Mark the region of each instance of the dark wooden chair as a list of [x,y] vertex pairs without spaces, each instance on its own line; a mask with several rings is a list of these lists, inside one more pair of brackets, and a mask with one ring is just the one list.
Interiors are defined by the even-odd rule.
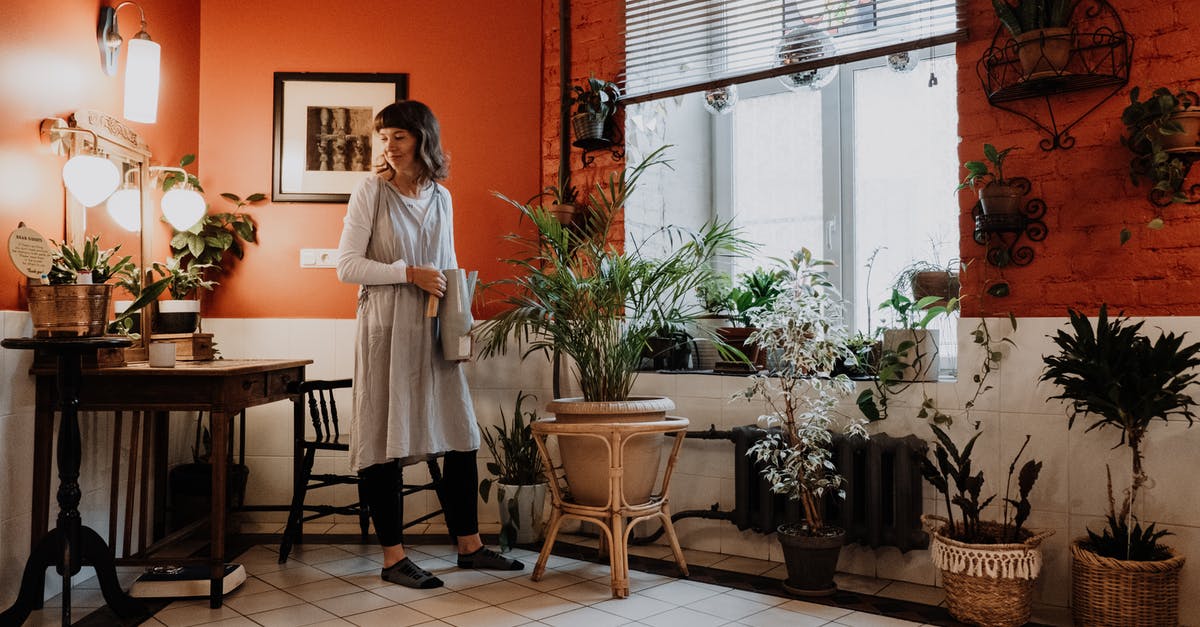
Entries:
[[[363,542],[369,542],[370,521],[368,508],[364,502],[358,475],[347,470],[346,474],[313,474],[313,468],[317,450],[349,451],[350,434],[342,432],[333,391],[352,387],[352,379],[296,381],[289,385],[289,393],[293,396],[294,410],[294,450],[293,495],[287,523],[280,546],[279,563],[285,563],[293,546],[303,542],[303,523],[332,514],[357,515]],[[338,485],[354,485],[359,487],[358,502],[342,506],[305,503],[308,493],[313,490]],[[436,460],[430,458],[427,462],[431,481],[424,484],[408,484],[401,481],[401,498],[423,490],[436,490],[441,480],[441,472]],[[439,509],[404,523],[404,528],[423,522],[442,513]],[[311,436],[306,433],[305,409],[314,432]]]

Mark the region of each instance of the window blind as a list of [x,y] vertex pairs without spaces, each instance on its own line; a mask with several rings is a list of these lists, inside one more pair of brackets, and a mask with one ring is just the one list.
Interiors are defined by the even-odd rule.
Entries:
[[708,89],[717,86],[795,73],[966,39],[964,0],[626,0],[626,43],[625,72],[620,79],[624,102],[631,103]]

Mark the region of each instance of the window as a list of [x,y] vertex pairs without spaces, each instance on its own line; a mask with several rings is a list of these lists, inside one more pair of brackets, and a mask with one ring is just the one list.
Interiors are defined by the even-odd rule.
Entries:
[[[891,69],[883,58],[841,66],[833,81],[822,89],[789,91],[775,78],[739,86],[739,99],[728,115],[707,115],[699,93],[634,104],[627,109],[627,133],[631,163],[654,146],[673,144],[668,156],[678,162],[674,171],[654,177],[630,198],[626,221],[632,235],[665,223],[695,226],[710,216],[735,220],[762,247],[756,258],[736,260],[727,270],[736,273],[771,264],[770,258],[786,258],[803,246],[837,263],[832,277],[852,305],[847,318],[856,330],[880,327],[879,303],[891,295],[892,279],[909,263],[923,260],[946,266],[955,262],[958,249],[957,151],[956,64],[951,46],[930,59],[927,51],[912,53],[922,58],[915,70],[904,74]],[[940,330],[944,370],[956,354],[956,324],[948,319]],[[709,212],[696,212],[697,189],[708,189]],[[936,77],[936,86],[929,87],[931,71]],[[686,205],[672,200],[687,197]]]

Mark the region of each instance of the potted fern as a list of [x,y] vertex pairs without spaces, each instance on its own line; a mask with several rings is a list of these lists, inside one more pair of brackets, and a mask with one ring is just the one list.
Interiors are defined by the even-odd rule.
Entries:
[[[1041,461],[1027,460],[1018,473],[1016,498],[1012,498],[1013,475],[1030,439],[1029,434],[1009,466],[1000,522],[980,521],[981,515],[996,495],[980,500],[984,479],[982,471],[972,472],[972,452],[981,431],[977,431],[960,450],[947,433],[936,425],[930,425],[936,439],[933,460],[924,458],[921,471],[924,477],[944,498],[948,517],[925,514],[921,518],[932,533],[931,554],[934,564],[941,572],[948,608],[953,617],[968,624],[1010,627],[1027,624],[1031,614],[1033,584],[1039,575],[1042,562],[1040,544],[1054,530],[1034,531],[1023,527],[1033,508],[1028,499],[1042,467]],[[957,522],[954,518],[952,504],[962,512]]]
[[1079,415],[1093,418],[1086,431],[1113,431],[1130,455],[1129,483],[1119,508],[1113,496],[1111,468],[1109,474],[1107,527],[1100,533],[1091,532],[1072,543],[1072,607],[1077,624],[1146,626],[1178,624],[1179,575],[1185,559],[1158,542],[1166,533],[1152,524],[1145,527],[1135,514],[1142,490],[1150,486],[1143,464],[1146,432],[1156,419],[1182,418],[1192,425],[1195,402],[1187,391],[1195,382],[1194,369],[1200,365],[1200,343],[1184,345],[1185,334],[1161,333],[1153,341],[1141,331],[1143,322],[1131,323],[1125,317],[1108,318],[1107,306],[1101,305],[1094,327],[1085,314],[1069,309],[1070,329],[1058,331],[1052,338],[1060,352],[1044,357],[1045,367],[1040,379],[1058,385],[1062,391],[1052,398],[1068,402],[1068,423],[1072,428]]
[[492,425],[492,430],[481,428],[482,439],[493,459],[486,463],[486,468],[496,479],[485,478],[480,481],[479,493],[484,503],[488,501],[495,485],[501,524],[500,545],[504,551],[514,544],[531,544],[542,538],[544,523],[543,509],[547,493],[547,483],[530,425],[538,418],[535,411],[522,411],[525,399],[537,398],[522,391],[517,396],[510,423],[501,408],[501,424]]
[[[848,356],[849,333],[843,321],[843,306],[822,268],[831,262],[814,259],[810,250],[804,248],[791,259],[791,270],[772,308],[762,310],[753,318],[757,329],[751,337],[756,344],[780,357],[772,371],[753,374],[749,387],[735,396],[749,400],[762,399],[771,412],[764,418],[781,423],[780,431],[769,433],[746,452],[755,459],[772,491],[800,502],[801,522],[781,525],[777,530],[789,574],[783,586],[791,593],[804,596],[824,596],[836,591],[833,579],[840,551],[845,542],[845,531],[825,521],[822,503],[827,494],[844,498],[843,479],[833,461],[831,429],[836,426],[836,404],[853,390],[853,384],[846,375],[831,375],[838,360]],[[867,437],[864,419],[848,419],[843,428],[848,436]]]

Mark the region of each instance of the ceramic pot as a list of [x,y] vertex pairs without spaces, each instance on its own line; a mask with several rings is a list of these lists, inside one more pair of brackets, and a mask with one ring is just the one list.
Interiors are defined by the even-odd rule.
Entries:
[[1015,37],[1018,59],[1022,67],[1023,75],[1028,78],[1039,78],[1043,76],[1062,74],[1068,64],[1073,45],[1073,36],[1070,28],[1047,28],[1028,31]]
[[511,529],[511,534],[508,539],[509,543],[530,544],[538,542],[542,537],[545,523],[544,510],[548,487],[547,483],[532,485],[513,485],[497,483],[497,502],[499,509],[501,528],[501,533],[508,533]]
[[786,524],[777,528],[777,537],[781,544],[788,575],[783,585],[786,591],[794,595],[811,597],[831,595],[837,591],[834,576],[841,548],[845,543],[846,535],[842,529],[833,528],[831,534],[815,536],[802,532],[796,525]]
[[200,318],[200,300],[162,300],[157,302],[157,308],[152,320],[152,332],[159,334],[181,334],[194,333],[198,326]]
[[899,352],[902,344],[911,343],[901,358],[909,366],[899,373],[899,381],[910,381],[933,382],[938,381],[940,366],[938,343],[938,331],[925,329],[890,329],[884,331],[883,346],[884,351]]
[[1171,116],[1171,120],[1179,124],[1183,129],[1183,133],[1168,135],[1163,135],[1161,140],[1164,150],[1173,151],[1197,150],[1200,146],[1200,110],[1189,110],[1175,113]]
[[993,216],[1011,216],[1019,214],[1022,194],[1019,188],[1010,185],[992,182],[979,190],[979,197],[982,209],[984,215]]

